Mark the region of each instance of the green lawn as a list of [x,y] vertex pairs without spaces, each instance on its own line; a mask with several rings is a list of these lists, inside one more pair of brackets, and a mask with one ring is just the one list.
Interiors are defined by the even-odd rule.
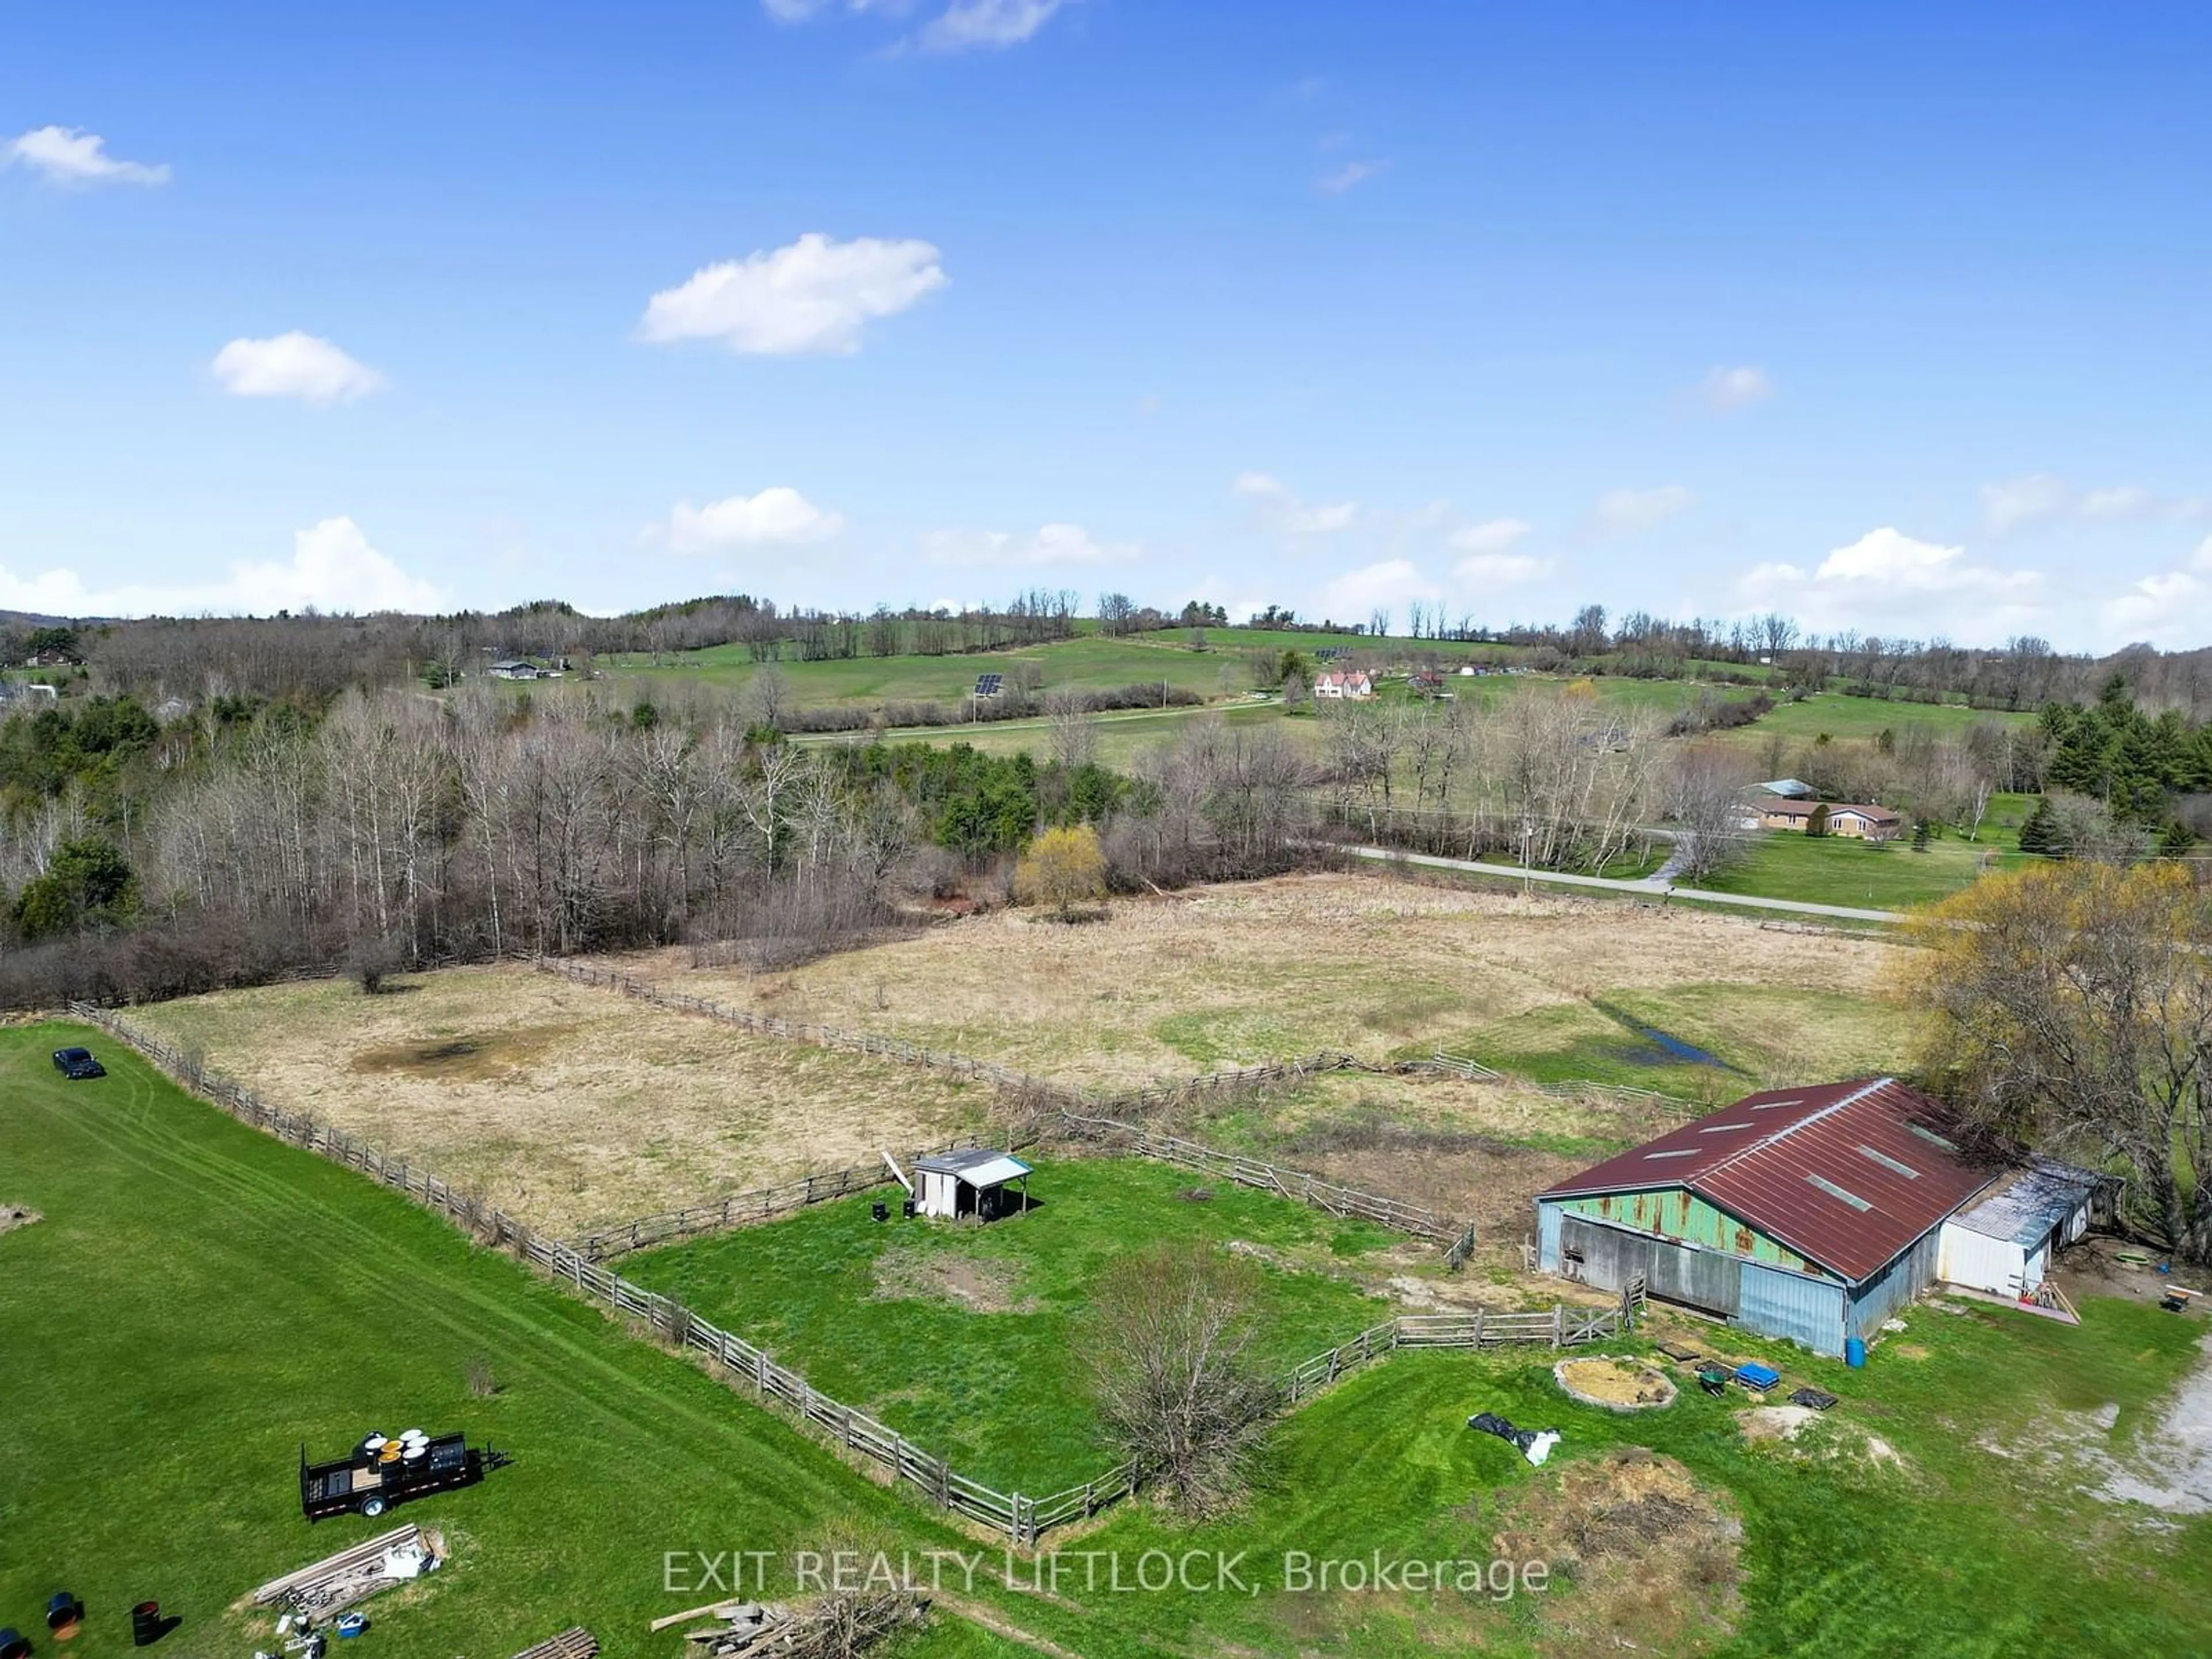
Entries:
[[713,1322],[757,1342],[828,1393],[870,1412],[975,1478],[1002,1489],[1043,1495],[1094,1477],[1115,1460],[1101,1443],[1080,1372],[1082,1316],[1102,1268],[1137,1242],[1240,1240],[1264,1249],[1265,1363],[1284,1368],[1344,1340],[1387,1315],[1388,1309],[1327,1271],[1331,1262],[1397,1243],[1396,1237],[1271,1194],[1218,1184],[1203,1203],[1184,1199],[1199,1178],[1173,1166],[1119,1158],[1041,1164],[1030,1187],[1041,1203],[1030,1215],[982,1227],[869,1219],[870,1197],[825,1204],[787,1220],[626,1257],[624,1276],[681,1300]]
[[1789,830],[1758,832],[1745,859],[1703,884],[1704,890],[1864,908],[1902,909],[1934,902],[1963,888],[1990,870],[2013,867],[2022,859],[2016,850],[2016,830],[1991,828],[1978,842],[1969,842],[1953,834],[1932,841],[1925,849],[1915,850],[1905,837],[1883,844],[1841,836],[1811,837]]
[[[1785,1372],[1784,1389],[1808,1382],[1842,1395],[1834,1433],[1871,1428],[1904,1455],[1901,1473],[1820,1462],[1745,1442],[1734,1425],[1741,1401],[1713,1401],[1690,1385],[1671,1409],[1624,1417],[1566,1401],[1551,1382],[1552,1353],[1406,1354],[1364,1373],[1291,1420],[1274,1443],[1273,1481],[1243,1515],[1193,1532],[1139,1509],[1120,1513],[1082,1547],[1131,1554],[1147,1548],[1247,1550],[1263,1572],[1274,1572],[1284,1552],[1421,1559],[1491,1554],[1491,1540],[1522,1493],[1545,1480],[1501,1443],[1463,1430],[1466,1414],[1485,1408],[1565,1434],[1554,1468],[1620,1446],[1645,1446],[1679,1461],[1741,1520],[1744,1578],[1735,1637],[1716,1650],[1734,1659],[2021,1658],[2084,1654],[2179,1655],[2212,1652],[2212,1516],[2174,1523],[2110,1510],[2075,1492],[2066,1473],[1980,1449],[1979,1432],[2015,1431],[2050,1408],[2120,1407],[2110,1443],[2125,1448],[2144,1409],[2188,1366],[2200,1331],[2143,1304],[2098,1300],[2078,1329],[1993,1308],[1949,1318],[1916,1310],[1907,1336],[1877,1347],[1865,1371],[1697,1326],[1683,1334],[1739,1358],[1765,1357]],[[1457,1594],[1309,1597],[1267,1589],[1248,1601],[1200,1595],[1140,1599],[1149,1627],[1210,1652],[1346,1654],[1599,1652],[1615,1644],[1585,1629],[1570,1583],[1549,1602],[1472,1606]],[[1654,1614],[1675,1599],[1661,1583],[1648,1587]],[[1116,1598],[1078,1595],[1108,1618]]]
[[[50,1024],[0,1032],[0,1201],[36,1208],[44,1220],[0,1236],[0,1620],[35,1628],[47,1595],[66,1585],[93,1614],[71,1652],[97,1659],[129,1652],[127,1607],[151,1597],[185,1622],[160,1650],[187,1659],[275,1646],[223,1610],[257,1584],[407,1519],[443,1528],[459,1551],[450,1570],[371,1603],[373,1650],[392,1659],[499,1658],[576,1621],[592,1626],[609,1655],[672,1655],[674,1644],[644,1639],[649,1618],[691,1603],[663,1592],[665,1550],[792,1547],[833,1532],[948,1541],[923,1510],[883,1495],[783,1424],[502,1256],[473,1249],[444,1222],[361,1176],[250,1130],[178,1091],[99,1034]],[[311,1527],[298,1510],[298,1451],[337,1456],[368,1430],[416,1427],[489,1440],[516,1460],[479,1487],[405,1506],[381,1522],[347,1517]],[[94,1047],[112,1074],[98,1083],[61,1083],[46,1054],[77,1041]],[[930,1655],[1013,1651],[956,1627],[927,1639]],[[500,1392],[474,1399],[465,1373],[475,1358],[487,1360]]]

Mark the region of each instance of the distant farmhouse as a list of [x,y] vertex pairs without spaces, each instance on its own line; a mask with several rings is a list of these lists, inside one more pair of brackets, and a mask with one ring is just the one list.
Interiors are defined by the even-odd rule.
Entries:
[[1371,676],[1363,670],[1338,670],[1323,673],[1315,679],[1312,690],[1316,697],[1336,699],[1364,700],[1373,696],[1375,690]]
[[524,659],[508,659],[493,662],[484,670],[488,678],[508,680],[532,680],[541,677],[541,671],[535,663]]
[[1608,1291],[1641,1278],[1650,1296],[1835,1357],[1845,1353],[1847,1339],[1872,1340],[1893,1315],[1939,1282],[2012,1300],[2028,1300],[2044,1285],[2054,1249],[2080,1237],[2110,1197],[2111,1182],[2092,1173],[2039,1158],[2024,1170],[1999,1170],[1970,1157],[1942,1132],[1945,1120],[1936,1102],[1890,1078],[1759,1092],[1597,1164],[1537,1195],[1538,1266]]
[[1900,814],[1874,805],[1826,804],[1812,800],[1771,799],[1754,799],[1748,808],[1742,827],[1808,831],[1815,817],[1825,811],[1826,834],[1875,842],[1890,840],[1900,833],[1904,823]]

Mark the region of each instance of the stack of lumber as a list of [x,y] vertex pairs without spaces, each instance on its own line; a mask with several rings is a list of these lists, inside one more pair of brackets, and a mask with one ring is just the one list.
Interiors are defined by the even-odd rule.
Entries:
[[701,1616],[711,1616],[717,1623],[685,1632],[685,1639],[706,1659],[836,1659],[864,1651],[902,1627],[919,1622],[925,1616],[927,1601],[903,1593],[829,1596],[797,1613],[775,1603],[724,1601],[654,1621],[655,1631]]
[[514,1656],[514,1659],[596,1659],[599,1650],[597,1641],[589,1631],[579,1626],[570,1628]]
[[418,1527],[410,1523],[265,1583],[252,1592],[252,1601],[258,1607],[286,1601],[295,1610],[319,1620],[400,1580],[387,1569],[387,1558],[393,1556],[435,1559]]

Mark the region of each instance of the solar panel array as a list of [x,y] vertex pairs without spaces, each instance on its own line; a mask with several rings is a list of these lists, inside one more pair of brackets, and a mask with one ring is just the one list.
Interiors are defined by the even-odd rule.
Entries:
[[975,695],[980,697],[997,696],[1002,693],[1005,675],[998,672],[989,672],[979,675],[976,684]]

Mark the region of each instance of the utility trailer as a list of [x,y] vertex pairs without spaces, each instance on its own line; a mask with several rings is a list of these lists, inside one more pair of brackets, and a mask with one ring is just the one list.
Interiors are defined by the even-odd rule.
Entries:
[[[350,1512],[374,1518],[395,1504],[478,1483],[489,1470],[506,1464],[507,1456],[489,1448],[468,1448],[464,1434],[453,1433],[410,1443],[384,1442],[380,1437],[370,1437],[343,1459],[311,1463],[301,1444],[299,1476],[302,1510],[311,1522]],[[386,1444],[402,1448],[397,1455],[383,1455]]]

